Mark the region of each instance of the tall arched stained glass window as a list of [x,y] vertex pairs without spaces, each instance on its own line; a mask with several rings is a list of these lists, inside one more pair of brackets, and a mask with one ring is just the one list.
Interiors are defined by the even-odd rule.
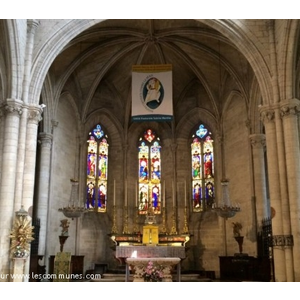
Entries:
[[138,206],[139,214],[147,214],[148,210],[152,209],[155,214],[161,214],[161,151],[160,140],[152,130],[149,128],[139,140],[138,150],[139,172],[138,201],[139,201]]
[[107,193],[108,153],[108,137],[104,132],[99,124],[89,133],[87,151],[87,172],[86,195],[86,207],[90,210],[100,212],[106,212]]
[[192,165],[192,184],[193,206],[193,212],[200,212],[208,208],[211,208],[215,198],[214,183],[214,152],[212,135],[210,131],[202,124],[201,124],[194,133],[192,137],[191,149]]

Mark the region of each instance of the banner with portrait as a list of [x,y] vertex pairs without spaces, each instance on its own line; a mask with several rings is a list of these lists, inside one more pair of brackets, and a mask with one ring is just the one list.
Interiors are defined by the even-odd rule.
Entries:
[[137,122],[148,121],[171,121],[173,118],[173,108],[172,85],[172,65],[168,64],[163,65],[134,65],[132,68],[132,120]]

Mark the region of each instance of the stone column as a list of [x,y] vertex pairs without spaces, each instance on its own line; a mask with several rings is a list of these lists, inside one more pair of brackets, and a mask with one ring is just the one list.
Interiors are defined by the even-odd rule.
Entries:
[[18,211],[21,207],[22,203],[23,183],[24,169],[25,162],[26,130],[28,119],[28,106],[24,105],[23,104],[22,110],[22,114],[20,118],[19,134],[18,141],[18,155],[17,153],[18,161],[16,171],[17,173],[15,187],[14,207],[14,211]]
[[24,170],[23,194],[22,203],[26,212],[33,204],[34,183],[35,178],[36,160],[37,138],[37,132],[38,124],[41,120],[42,108],[39,106],[30,106],[28,113],[28,119],[26,141],[26,147],[25,160],[26,162]]
[[[294,271],[290,276],[290,281],[295,280],[293,281],[300,282],[300,272],[299,268],[300,262],[300,188],[300,164],[299,141],[299,130],[298,117],[297,115],[300,110],[300,101],[297,99],[292,99],[281,103],[281,114],[283,123],[285,154],[285,159],[287,179],[289,202],[283,206],[284,214],[288,214],[290,219],[290,225],[285,233],[285,249],[292,249],[293,253],[289,258],[292,261],[288,264],[294,264],[290,271]],[[291,278],[293,274],[295,278]]]
[[8,99],[3,107],[3,110],[5,114],[3,143],[2,152],[2,170],[5,170],[1,177],[0,188],[0,229],[1,233],[0,238],[0,274],[9,274],[10,271],[9,266],[9,254],[10,241],[9,237],[11,229],[14,212],[14,206],[13,204],[15,192],[16,170],[17,162],[18,144],[19,128],[20,116],[22,113],[22,106],[23,102],[21,100],[13,99]]
[[259,223],[256,225],[260,226],[262,220],[268,217],[270,209],[269,208],[269,203],[267,203],[266,179],[265,165],[264,156],[265,145],[266,139],[264,134],[253,134],[249,136],[252,147],[253,167],[254,185],[254,192],[256,199],[256,219]]
[[[26,133],[25,159],[24,173],[23,182],[23,191],[22,204],[27,212],[33,205],[33,200],[35,180],[36,160],[37,138],[37,132],[38,124],[41,120],[42,109],[41,106],[30,106],[28,112],[28,121]],[[29,259],[25,266],[25,274],[29,273]]]
[[[0,149],[2,149],[4,141],[4,122],[5,120],[4,115],[4,111],[2,106],[0,106]],[[3,154],[1,150],[0,153],[0,181],[1,183],[2,168],[2,164]]]
[[[261,117],[265,127],[268,169],[269,186],[270,192],[270,203],[274,210],[275,214],[272,220],[272,227],[273,235],[283,235],[283,229],[281,209],[281,196],[280,192],[279,171],[278,161],[277,142],[275,122],[275,112],[274,107],[268,106],[261,106],[260,111]],[[274,263],[274,269],[275,281],[283,282],[287,281],[286,280],[285,257],[283,247],[273,247]]]
[[48,211],[50,175],[50,169],[52,141],[53,137],[52,134],[41,133],[39,134],[40,146],[40,165],[38,177],[37,198],[37,211],[36,215],[40,220],[39,244],[38,255],[45,255],[46,242]]
[[[50,178],[49,179],[49,191],[48,195],[49,201],[53,196],[53,191],[55,188],[51,183],[51,178],[53,178],[53,175],[54,171],[51,167],[51,162],[52,164],[53,157],[55,154],[53,152],[55,140],[53,139],[52,138],[51,145],[51,158],[49,174]],[[51,254],[49,251],[50,251],[48,247],[45,247],[44,260],[44,262],[46,266],[46,273],[50,272],[49,271],[49,261],[48,259]],[[51,133],[53,137],[55,135],[55,131],[58,126],[59,122],[55,120],[51,120]],[[52,242],[51,237],[50,235],[46,234],[45,237],[45,245],[47,245]],[[49,220],[48,218],[46,226],[48,226]],[[39,248],[39,252],[40,254],[40,250]]]
[[171,146],[173,155],[172,159],[174,168],[172,169],[174,170],[172,184],[172,216],[170,213],[167,215],[171,216],[172,224],[170,227],[171,227],[170,234],[177,234],[177,222],[178,218],[177,217],[178,213],[177,208],[178,210],[177,199],[177,167],[176,169],[177,163],[176,164],[177,158],[178,144],[174,141]]
[[278,169],[280,187],[281,205],[282,224],[283,230],[283,236],[277,236],[273,233],[273,247],[277,247],[284,251],[285,257],[286,281],[290,282],[294,281],[293,270],[293,263],[292,250],[290,245],[280,242],[278,244],[278,240],[280,241],[285,240],[289,240],[291,235],[290,221],[289,202],[289,198],[288,193],[286,168],[285,155],[283,128],[281,113],[279,106],[276,106],[275,113],[275,121],[277,142],[278,160],[279,171]]
[[30,84],[32,63],[32,55],[34,44],[34,38],[36,30],[39,24],[39,20],[29,19],[27,22],[27,33],[26,48],[24,64],[24,72],[23,87],[22,98],[24,103],[23,107],[23,111],[20,122],[19,137],[18,160],[17,169],[16,186],[15,199],[14,203],[15,207],[15,211],[20,210],[23,194],[23,187],[25,159],[27,127],[28,117],[28,93]]

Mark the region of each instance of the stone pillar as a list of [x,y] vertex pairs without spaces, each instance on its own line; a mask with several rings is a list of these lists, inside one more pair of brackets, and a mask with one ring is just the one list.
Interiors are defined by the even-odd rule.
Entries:
[[[0,107],[0,149],[2,149],[4,141],[4,122],[5,120],[4,115],[4,111],[1,105]],[[1,183],[2,168],[3,153],[4,152],[0,151],[0,181]]]
[[260,226],[262,220],[268,217],[270,209],[269,207],[269,203],[267,203],[266,178],[265,165],[264,157],[265,143],[266,139],[264,134],[253,134],[249,136],[252,147],[253,166],[254,186],[254,192],[256,199],[256,219],[258,223],[257,226]]
[[[265,127],[268,169],[269,186],[270,192],[270,203],[274,210],[275,214],[272,220],[272,227],[273,235],[283,235],[283,229],[281,209],[281,196],[280,191],[279,172],[278,159],[277,142],[275,122],[275,112],[274,107],[268,106],[261,106],[260,111],[261,117]],[[275,281],[284,282],[286,281],[285,257],[284,253],[284,249],[281,247],[273,247],[274,265],[274,269]]]
[[299,127],[297,114],[300,110],[300,101],[297,99],[292,99],[281,103],[281,114],[283,123],[285,154],[286,159],[285,160],[286,167],[289,202],[283,208],[285,214],[289,214],[290,222],[288,229],[285,233],[285,241],[289,241],[292,243],[290,244],[285,243],[285,249],[293,249],[293,256],[289,257],[291,261],[287,267],[291,264],[294,264],[290,271],[294,271],[290,276],[290,281],[295,280],[293,281],[300,282],[300,271],[299,267],[300,263],[300,192],[300,164],[299,141]]
[[17,168],[16,187],[14,206],[16,211],[20,209],[23,195],[23,185],[24,175],[26,138],[27,133],[28,111],[28,93],[30,84],[32,63],[32,55],[34,44],[34,38],[36,30],[39,24],[39,20],[29,19],[27,22],[27,31],[26,50],[24,64],[24,72],[23,89],[22,98],[24,103],[23,107],[23,111],[20,122],[19,137],[18,160]]
[[52,142],[53,137],[52,134],[40,133],[39,136],[41,150],[40,151],[40,165],[38,177],[37,198],[37,211],[36,215],[40,220],[39,245],[38,254],[45,256],[47,226],[49,194],[50,167]]
[[[278,160],[279,171],[278,169],[280,187],[281,205],[282,224],[283,230],[283,240],[289,240],[291,235],[290,221],[289,202],[286,167],[284,142],[283,127],[280,108],[276,105],[275,114],[275,121],[277,142]],[[285,257],[286,281],[290,282],[294,281],[293,270],[293,262],[292,251],[291,246],[287,244],[277,243],[278,240],[282,240],[282,236],[277,236],[273,233],[273,247],[277,247],[284,251]]]
[[22,204],[23,183],[24,169],[25,161],[26,131],[28,119],[28,106],[24,105],[23,104],[22,110],[22,114],[20,118],[19,134],[18,141],[18,161],[16,171],[17,173],[15,186],[14,209],[14,211],[18,211],[21,208]]
[[[46,266],[46,273],[50,272],[49,271],[49,261],[48,259],[51,254],[52,256],[52,254],[47,246],[45,249],[44,259],[44,263]],[[52,185],[51,184],[51,179],[53,175],[53,170],[50,166],[49,174],[50,178],[49,179],[49,190],[48,197],[50,200],[52,196],[53,198],[53,190],[56,188]],[[51,120],[51,133],[53,137],[55,135],[55,131],[58,126],[59,122],[55,120]],[[51,237],[49,234],[46,234],[45,237],[45,245],[47,245],[51,243],[52,242]],[[54,152],[53,154],[54,144],[55,142],[52,138],[51,145],[51,160],[50,165],[51,165],[53,157],[55,154]],[[40,254],[40,250],[39,248],[39,252]],[[48,221],[47,224],[48,226]]]
[[16,170],[17,162],[18,144],[20,115],[22,114],[22,101],[15,99],[8,99],[3,107],[4,113],[5,113],[4,130],[2,153],[2,170],[5,170],[5,173],[2,173],[0,185],[0,229],[1,233],[0,238],[0,274],[9,274],[9,253],[10,241],[9,237],[14,213],[14,208],[13,204],[15,192]]
[[33,200],[34,186],[36,163],[37,136],[38,123],[41,121],[42,108],[39,106],[30,106],[28,113],[28,119],[26,141],[26,147],[25,160],[26,162],[24,170],[23,195],[22,203],[26,212],[33,204]]
[[[30,106],[28,112],[28,121],[26,135],[25,159],[23,187],[23,191],[22,204],[27,212],[33,205],[33,200],[35,180],[36,160],[37,138],[37,132],[38,124],[41,119],[42,110],[41,106]],[[25,269],[26,275],[29,271],[29,259],[25,265]]]

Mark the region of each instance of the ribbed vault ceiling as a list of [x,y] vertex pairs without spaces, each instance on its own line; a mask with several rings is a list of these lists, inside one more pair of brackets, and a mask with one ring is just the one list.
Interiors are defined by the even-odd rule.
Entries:
[[55,77],[57,96],[70,86],[76,86],[78,106],[82,111],[84,119],[93,108],[93,103],[96,93],[104,86],[115,93],[116,101],[121,101],[124,109],[131,99],[131,75],[132,65],[139,64],[173,64],[173,93],[175,106],[181,105],[183,100],[189,95],[190,88],[196,84],[206,92],[207,96],[202,106],[212,109],[215,115],[219,114],[224,100],[230,91],[236,90],[247,100],[247,91],[249,87],[252,73],[246,60],[231,42],[218,32],[198,21],[192,20],[108,20],[95,25],[72,40],[56,59],[51,68],[51,76]]

